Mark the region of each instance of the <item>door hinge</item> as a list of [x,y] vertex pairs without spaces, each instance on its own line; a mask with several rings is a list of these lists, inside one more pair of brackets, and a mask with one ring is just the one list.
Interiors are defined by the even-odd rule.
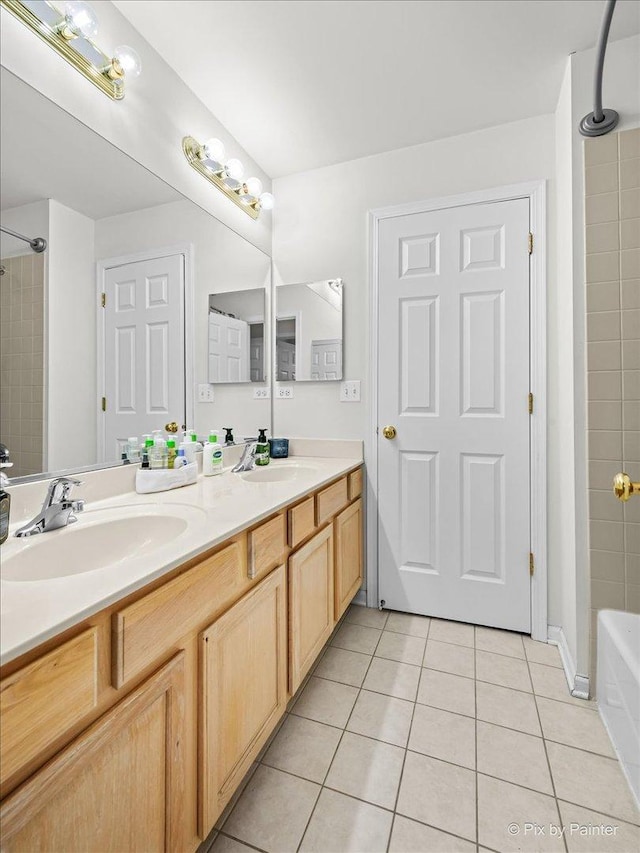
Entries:
[[535,567],[534,554],[530,552],[529,557],[529,570],[530,576],[534,576]]
[[101,307],[104,308],[106,307],[106,294],[107,293],[103,292],[101,294]]
[[533,393],[530,392],[528,396],[528,411],[530,415],[532,415],[534,410],[534,397]]
[[533,252],[534,242],[534,236],[532,232],[528,232],[528,252],[530,256]]
[[103,396],[101,399],[101,410],[104,412],[106,412],[106,397]]

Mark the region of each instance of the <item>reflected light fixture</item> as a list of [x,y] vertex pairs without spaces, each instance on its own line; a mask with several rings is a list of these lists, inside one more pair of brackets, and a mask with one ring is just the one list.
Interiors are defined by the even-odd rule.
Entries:
[[0,0],[0,4],[12,13],[102,91],[116,101],[124,98],[124,83],[138,77],[141,71],[140,57],[134,49],[126,45],[118,46],[110,57],[93,42],[98,32],[98,18],[92,6],[83,0],[69,0],[65,2],[50,2],[46,0]]
[[263,192],[262,182],[256,177],[244,178],[244,167],[240,160],[233,158],[225,161],[225,148],[222,142],[215,138],[207,140],[202,144],[192,137],[188,136],[183,139],[182,146],[186,159],[195,170],[218,188],[254,219],[258,218],[261,210],[273,210],[274,200],[272,193]]

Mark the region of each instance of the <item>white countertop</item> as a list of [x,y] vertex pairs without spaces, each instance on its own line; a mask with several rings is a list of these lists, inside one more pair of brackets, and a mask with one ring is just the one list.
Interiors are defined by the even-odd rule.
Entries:
[[[250,482],[227,469],[222,475],[206,478],[200,475],[196,484],[166,492],[142,495],[129,491],[87,504],[73,526],[33,537],[18,539],[12,535],[21,522],[20,518],[12,524],[9,538],[2,547],[2,559],[10,563],[12,555],[36,545],[46,554],[45,541],[52,542],[57,538],[55,552],[60,553],[59,539],[68,540],[68,548],[74,548],[74,532],[91,523],[93,512],[118,508],[183,504],[191,509],[197,508],[199,520],[175,538],[150,554],[129,556],[105,567],[52,579],[33,581],[15,581],[0,579],[0,663],[4,664],[147,584],[185,562],[195,557],[362,463],[362,458],[354,449],[353,456],[338,458],[296,456],[286,461],[272,460],[270,467],[295,462],[301,467],[295,479],[276,482]],[[46,484],[38,484],[43,494]]]

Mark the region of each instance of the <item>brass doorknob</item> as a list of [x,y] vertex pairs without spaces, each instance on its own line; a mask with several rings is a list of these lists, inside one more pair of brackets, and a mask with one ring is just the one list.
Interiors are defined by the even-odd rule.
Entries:
[[382,431],[383,435],[386,439],[395,439],[397,432],[396,427],[389,425],[384,427]]
[[640,482],[632,482],[627,474],[621,471],[620,473],[616,474],[613,481],[613,491],[617,498],[624,502],[628,501],[632,494],[640,494]]
[[165,431],[169,433],[177,433],[179,428],[177,422],[173,421],[174,422],[170,422],[165,425]]

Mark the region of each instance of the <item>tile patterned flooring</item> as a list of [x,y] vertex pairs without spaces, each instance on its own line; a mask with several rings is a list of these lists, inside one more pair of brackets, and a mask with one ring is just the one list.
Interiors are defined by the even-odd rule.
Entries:
[[310,677],[291,702],[281,725],[251,770],[208,841],[210,853],[297,853],[477,853],[523,851],[582,853],[629,853],[640,850],[640,818],[594,704],[570,697],[557,649],[514,633],[410,615],[352,606],[330,640]]

